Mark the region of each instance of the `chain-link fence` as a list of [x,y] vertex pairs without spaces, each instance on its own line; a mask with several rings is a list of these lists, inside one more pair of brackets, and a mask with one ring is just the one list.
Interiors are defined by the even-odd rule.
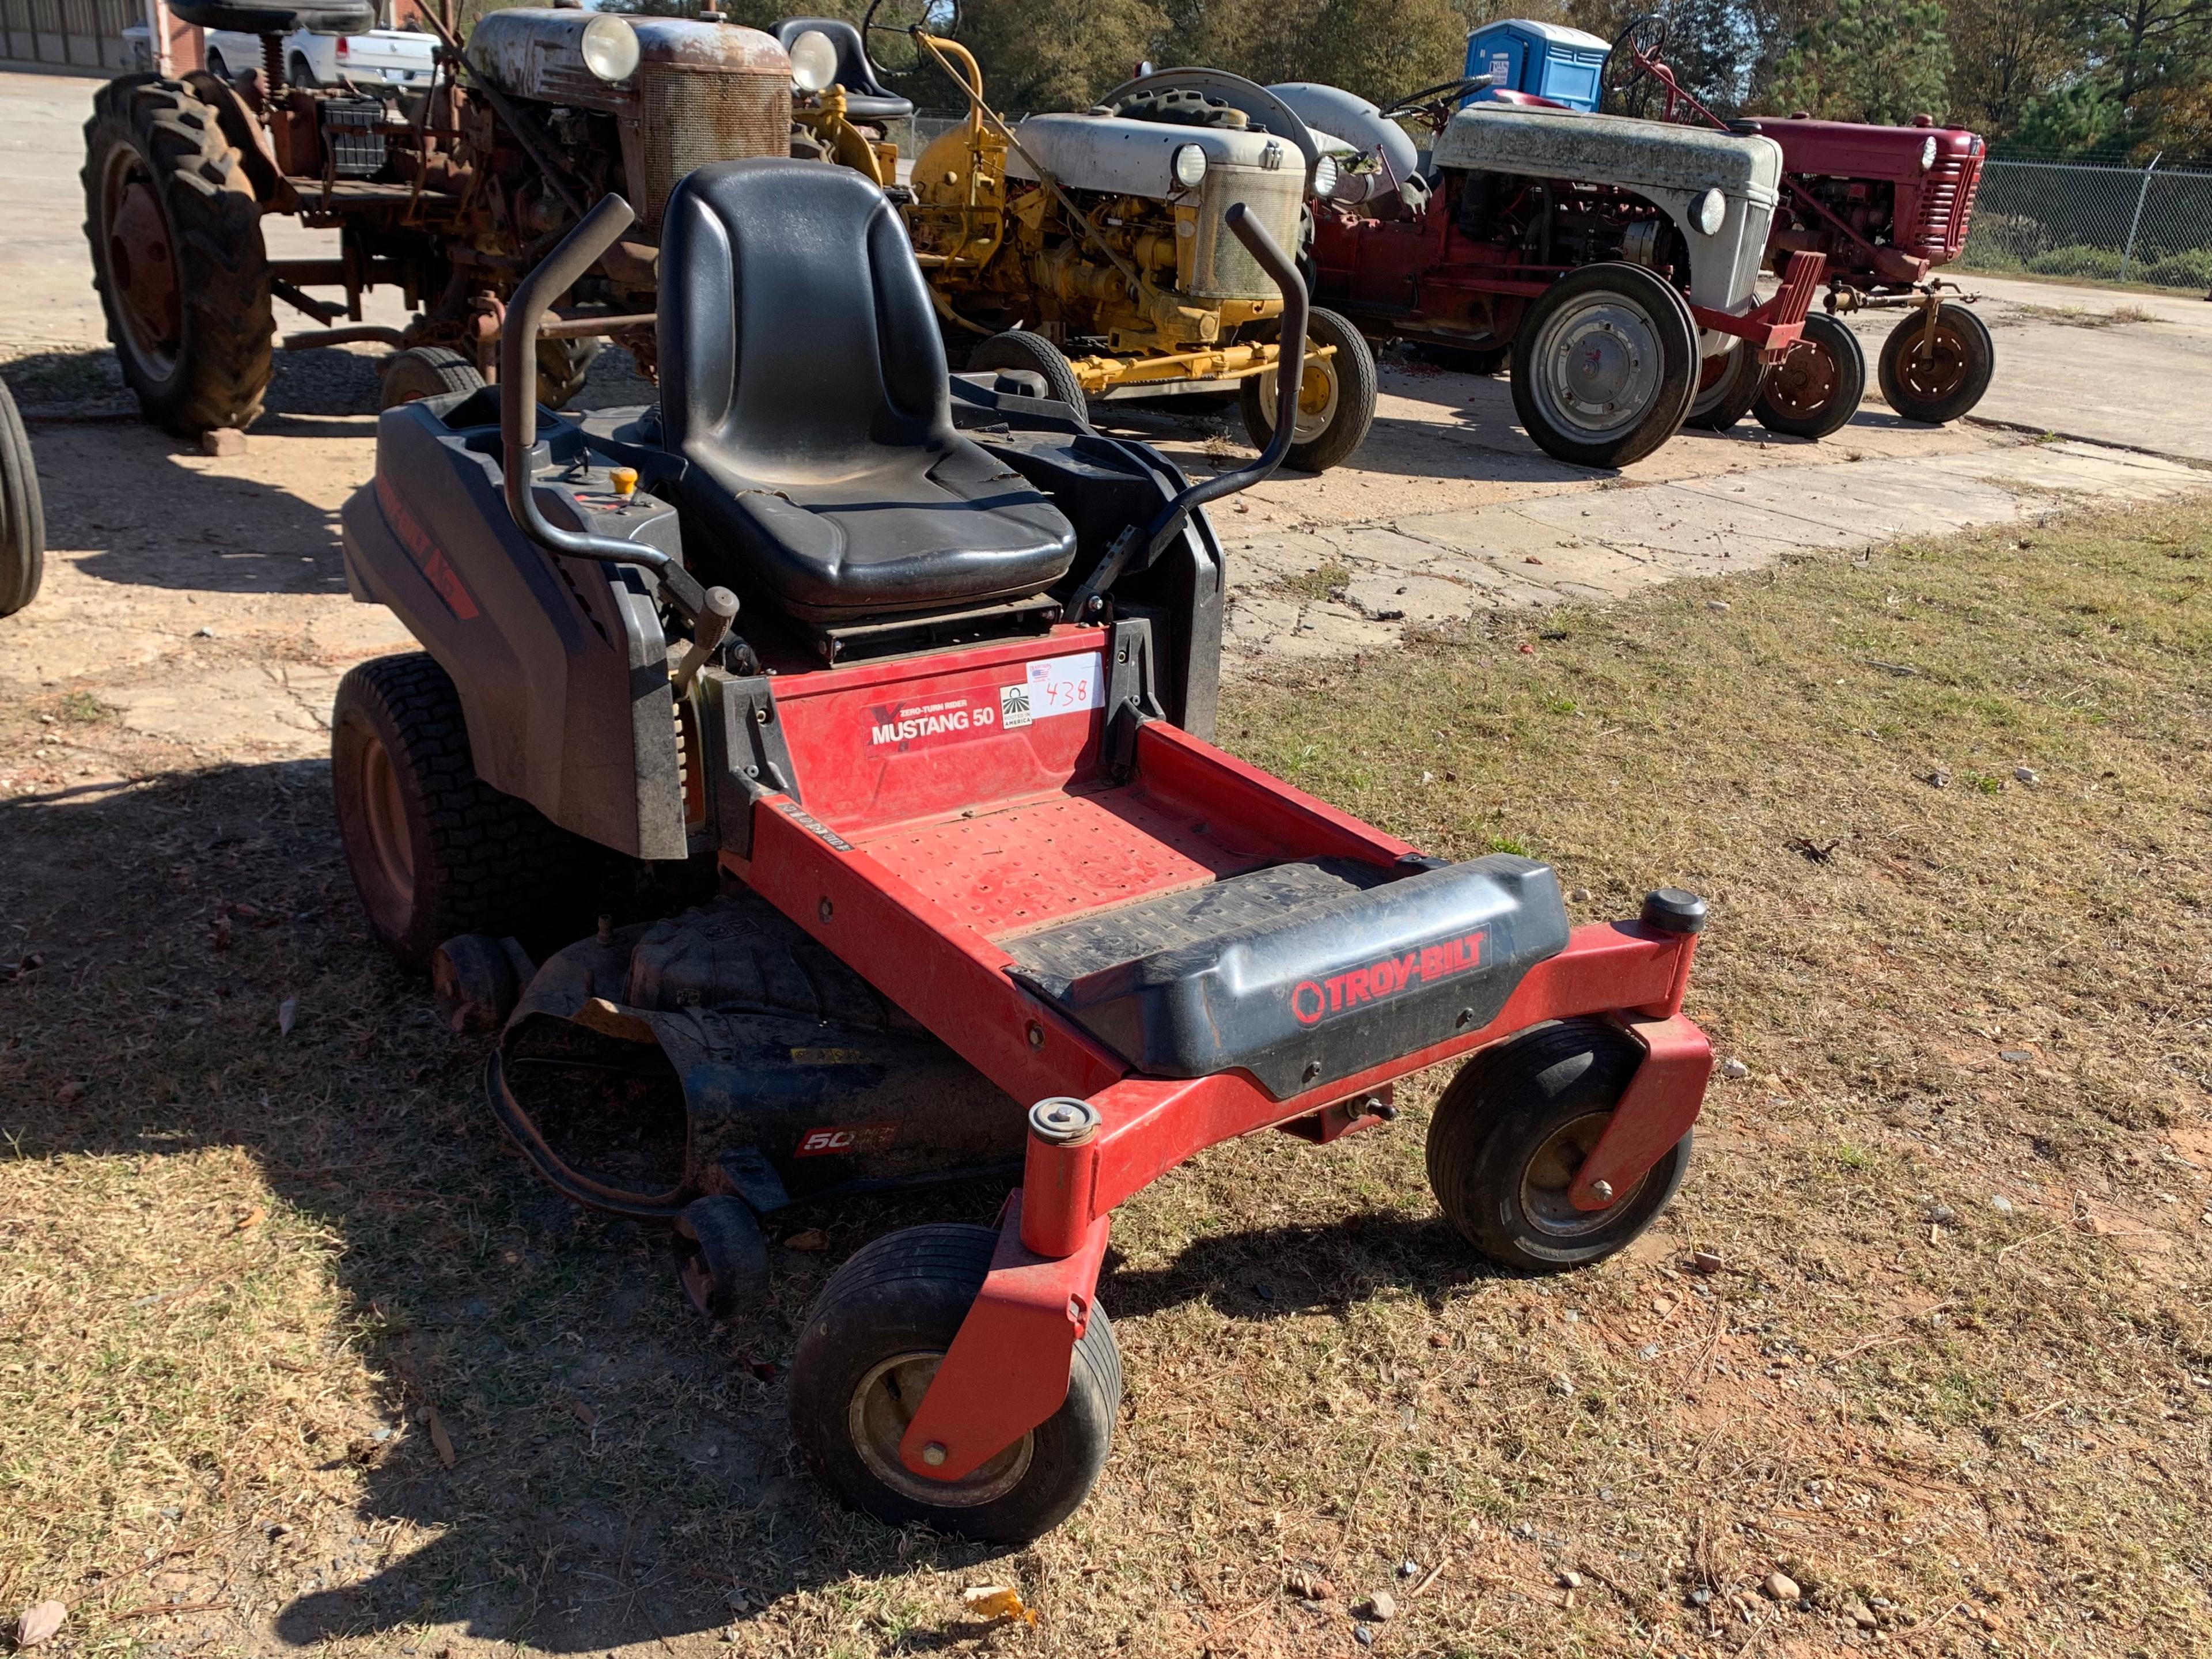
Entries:
[[2148,284],[2205,293],[2212,290],[2212,173],[2152,167],[2148,169],[1994,160],[1984,164],[1961,268],[1995,274],[2014,272]]

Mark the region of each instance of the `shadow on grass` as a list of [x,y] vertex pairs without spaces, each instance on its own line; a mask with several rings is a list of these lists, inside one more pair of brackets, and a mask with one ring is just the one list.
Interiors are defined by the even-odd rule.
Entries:
[[[507,1152],[480,1099],[486,1038],[457,1036],[438,1024],[426,984],[389,963],[367,934],[337,846],[326,765],[300,762],[156,776],[112,793],[62,791],[0,802],[0,960],[19,965],[0,988],[0,1129],[28,1162],[86,1155],[131,1164],[234,1146],[306,1229],[341,1301],[330,1328],[307,1328],[319,1373],[225,1395],[213,1434],[257,1468],[262,1438],[301,1436],[279,1394],[296,1383],[341,1415],[307,1453],[352,1495],[307,1498],[314,1476],[208,1489],[195,1519],[240,1538],[231,1567],[238,1605],[275,1605],[274,1637],[293,1645],[456,1621],[478,1638],[572,1653],[700,1632],[751,1615],[790,1591],[936,1562],[950,1571],[984,1559],[984,1549],[895,1532],[840,1511],[799,1467],[786,1431],[783,1375],[801,1318],[830,1271],[870,1237],[921,1219],[991,1220],[1004,1189],[971,1187],[793,1217],[783,1227],[826,1229],[827,1250],[775,1249],[769,1306],[738,1325],[711,1328],[689,1308],[659,1235],[572,1209]],[[268,1322],[269,1352],[301,1351],[297,1314],[240,1292],[222,1317]],[[179,1211],[127,1221],[190,1233],[188,1180]]]

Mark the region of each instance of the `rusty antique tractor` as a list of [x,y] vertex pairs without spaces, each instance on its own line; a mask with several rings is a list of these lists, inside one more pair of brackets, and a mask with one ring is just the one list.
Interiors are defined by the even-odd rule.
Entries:
[[[365,3],[174,0],[182,21],[260,36],[265,63],[232,79],[203,70],[173,79],[126,75],[101,88],[87,131],[87,230],[112,342],[147,417],[185,435],[253,421],[270,377],[276,300],[323,325],[283,341],[295,348],[375,340],[396,348],[383,367],[384,404],[473,386],[494,374],[505,304],[526,271],[603,197],[617,192],[638,207],[638,224],[580,280],[544,329],[537,361],[540,400],[556,408],[574,394],[601,337],[621,340],[651,372],[659,218],[678,181],[702,163],[793,152],[793,88],[825,88],[836,68],[833,40],[795,33],[790,50],[769,33],[718,22],[616,15],[565,7],[495,10],[477,23],[464,50],[448,20],[428,16],[443,40],[430,84],[420,89],[355,82],[312,88],[287,84],[281,40],[294,30],[355,33],[374,21]],[[275,215],[337,233],[337,258],[271,259],[262,221]],[[362,294],[396,286],[413,315],[403,329],[363,324]]]

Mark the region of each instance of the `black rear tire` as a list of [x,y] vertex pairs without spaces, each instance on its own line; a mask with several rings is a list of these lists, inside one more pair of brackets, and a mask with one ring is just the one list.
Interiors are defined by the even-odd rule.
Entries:
[[724,1194],[697,1199],[685,1207],[675,1222],[681,1282],[696,1309],[705,1316],[724,1322],[742,1318],[764,1306],[769,1294],[769,1247],[756,1214],[742,1200]]
[[28,605],[40,590],[43,574],[44,532],[42,499],[33,455],[19,412],[4,385],[0,386],[0,617],[13,614]]
[[1005,331],[978,343],[969,355],[968,366],[971,373],[1003,369],[1035,373],[1043,378],[1047,397],[1070,405],[1079,418],[1088,419],[1087,399],[1070,360],[1060,349],[1038,333],[1019,329]]
[[1837,317],[1821,311],[1808,314],[1801,339],[1769,373],[1753,410],[1761,425],[1778,434],[1817,441],[1844,427],[1855,415],[1865,393],[1865,356],[1855,332]]
[[400,351],[386,361],[380,369],[380,409],[391,409],[428,397],[474,391],[487,384],[473,362],[458,350],[441,346],[421,346]]
[[1879,383],[1885,400],[1895,413],[1909,420],[1938,425],[1960,418],[1977,405],[1988,389],[1994,370],[1994,343],[1985,322],[1968,306],[1946,301],[1939,304],[1932,356],[1925,349],[1926,321],[1918,313],[1907,315],[1886,338],[1878,360]]
[[893,1526],[918,1522],[980,1541],[1010,1544],[1030,1541],[1056,1526],[1079,1506],[1094,1486],[1108,1454],[1121,1389],[1120,1360],[1107,1315],[1095,1304],[1073,1352],[1067,1399],[1051,1418],[962,1481],[939,1484],[907,1472],[896,1456],[897,1441],[987,1277],[999,1235],[989,1228],[940,1224],[908,1228],[876,1241],[852,1257],[822,1291],[799,1339],[788,1384],[793,1435],[820,1480],[842,1501]]
[[[1328,359],[1308,359],[1307,385],[1302,385],[1297,438],[1289,447],[1283,465],[1296,471],[1320,474],[1349,458],[1364,441],[1372,425],[1377,392],[1377,373],[1372,350],[1357,327],[1337,313],[1317,307],[1309,311],[1308,344],[1334,348]],[[1242,416],[1251,441],[1263,450],[1273,439],[1277,376],[1271,371],[1238,382]],[[1317,374],[1325,384],[1325,394],[1314,398],[1317,407],[1309,410],[1306,400]]]
[[1717,378],[1709,386],[1703,386],[1693,398],[1685,426],[1725,433],[1739,423],[1758,400],[1766,379],[1767,367],[1760,362],[1757,348],[1741,339],[1717,368]]
[[85,130],[87,160],[82,175],[94,279],[122,371],[149,421],[182,436],[220,428],[244,428],[258,416],[271,373],[273,323],[270,274],[256,199],[238,151],[224,137],[216,112],[183,82],[128,75],[101,86]]
[[440,945],[459,934],[515,935],[536,948],[567,944],[586,927],[609,854],[594,844],[555,826],[527,803],[495,790],[475,775],[459,696],[443,668],[425,653],[361,663],[347,673],[337,691],[332,723],[333,784],[342,845],[372,931],[392,954],[410,967],[425,967]]
[[1532,440],[1557,459],[1594,468],[1623,468],[1657,450],[1680,429],[1695,393],[1699,361],[1698,332],[1685,301],[1670,283],[1641,266],[1614,261],[1581,267],[1556,281],[1529,306],[1515,337],[1512,380],[1515,409]]
[[1426,1150],[1430,1182],[1448,1220],[1479,1250],[1501,1266],[1533,1273],[1558,1273],[1593,1263],[1631,1243],[1673,1199],[1692,1155],[1692,1137],[1686,1133],[1634,1188],[1602,1212],[1578,1212],[1565,1200],[1575,1170],[1595,1143],[1641,1060],[1641,1048],[1619,1029],[1601,1021],[1573,1020],[1541,1026],[1474,1055],[1447,1087],[1430,1125]]

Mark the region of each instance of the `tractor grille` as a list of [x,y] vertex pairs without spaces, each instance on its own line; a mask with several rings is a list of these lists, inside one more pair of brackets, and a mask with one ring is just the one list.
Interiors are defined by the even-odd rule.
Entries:
[[1939,264],[1955,259],[1965,242],[1980,167],[1980,157],[1941,157],[1921,183],[1916,221],[1904,241],[1905,251]]
[[336,177],[368,179],[382,170],[386,161],[386,143],[380,130],[384,118],[383,106],[375,100],[334,98],[319,101],[323,139]]
[[1232,165],[1210,167],[1201,187],[1193,276],[1187,292],[1193,300],[1273,299],[1277,288],[1224,224],[1224,216],[1232,204],[1242,201],[1286,253],[1297,252],[1305,174],[1297,151],[1291,150],[1284,166],[1273,171]]
[[647,230],[657,234],[666,200],[680,179],[700,165],[735,159],[789,155],[790,93],[787,76],[689,70],[653,64],[641,76],[646,195],[643,217]]

